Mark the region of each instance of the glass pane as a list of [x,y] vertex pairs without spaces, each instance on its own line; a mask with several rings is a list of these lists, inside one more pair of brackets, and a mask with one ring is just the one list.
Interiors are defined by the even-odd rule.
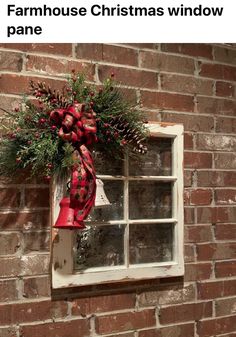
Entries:
[[134,224],[130,226],[130,239],[129,241],[130,247],[129,251],[130,255],[130,264],[148,263],[161,262],[169,261],[173,260],[173,250],[172,246],[173,238],[173,228],[172,224]]
[[110,203],[110,205],[102,206],[103,207],[95,206],[93,209],[86,220],[86,221],[90,221],[103,222],[111,220],[121,220],[124,218],[123,211],[123,181],[117,181],[103,180],[104,186],[103,184],[104,190],[104,191]]
[[99,175],[124,175],[124,161],[120,159],[116,159],[115,157],[111,159],[111,157],[107,157],[104,153],[98,151],[94,151],[93,153],[94,163],[96,170],[96,174]]
[[173,174],[171,169],[172,163],[171,153],[172,139],[170,138],[162,138],[151,138],[148,142],[147,146],[148,150],[146,155],[140,156],[139,160],[137,161],[130,159],[129,166],[129,175],[134,176],[140,175],[144,175],[163,176]]
[[129,214],[130,219],[145,219],[166,218],[170,218],[172,215],[172,184],[168,182],[169,183],[163,183],[152,181],[129,181]]
[[74,250],[74,266],[76,270],[83,270],[94,267],[100,267],[122,265],[124,264],[124,233],[125,225],[112,225],[110,226],[87,226],[86,229],[77,232],[75,245]]

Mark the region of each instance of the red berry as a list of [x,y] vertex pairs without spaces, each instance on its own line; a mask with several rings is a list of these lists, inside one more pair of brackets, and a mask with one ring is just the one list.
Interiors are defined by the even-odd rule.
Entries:
[[40,135],[37,131],[35,134],[35,138],[39,138],[40,136]]
[[45,118],[40,118],[39,122],[41,123],[39,124],[43,124],[47,121],[46,120]]
[[29,139],[27,142],[28,145],[31,145],[32,143],[31,139],[30,141]]
[[47,166],[49,169],[52,169],[53,167],[52,163],[48,163]]
[[43,177],[46,182],[49,182],[51,180],[51,176],[49,175]]
[[104,127],[107,128],[111,125],[108,123],[104,123]]
[[111,75],[112,79],[115,75],[114,72],[112,72]]
[[57,126],[53,125],[51,127],[52,132],[53,130],[54,132],[57,128]]
[[126,145],[127,143],[127,142],[124,138],[121,142],[121,145]]
[[15,109],[15,112],[19,112],[19,107],[15,107],[14,111]]

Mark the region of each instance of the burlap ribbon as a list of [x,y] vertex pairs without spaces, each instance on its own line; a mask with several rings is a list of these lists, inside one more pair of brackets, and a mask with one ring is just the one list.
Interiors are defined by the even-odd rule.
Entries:
[[92,156],[87,147],[89,145],[96,141],[96,122],[95,117],[96,115],[91,108],[87,111],[84,104],[75,104],[65,109],[59,109],[55,110],[50,113],[50,119],[60,127],[58,134],[62,139],[71,143],[75,149],[74,154],[75,163],[72,169],[70,185],[70,207],[74,209],[74,224],[76,224],[75,228],[79,227],[84,228],[84,222],[95,202],[96,190],[96,176]]

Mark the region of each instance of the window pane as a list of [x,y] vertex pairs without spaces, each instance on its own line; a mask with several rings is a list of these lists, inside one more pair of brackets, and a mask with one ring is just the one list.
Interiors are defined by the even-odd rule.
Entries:
[[173,250],[172,246],[173,238],[173,228],[172,224],[131,224],[130,227],[130,238],[129,242],[130,246],[130,264],[148,263],[161,262],[169,261],[173,260]]
[[124,225],[113,225],[109,226],[89,226],[85,229],[77,232],[75,247],[74,264],[76,270],[85,270],[89,268],[96,267],[100,267],[122,265],[124,264]]
[[96,174],[99,175],[124,175],[124,161],[120,159],[116,159],[114,156],[111,161],[111,157],[108,158],[104,153],[98,151],[94,151],[93,153],[94,163],[96,170]]
[[146,155],[140,156],[139,161],[135,161],[130,158],[129,167],[129,175],[133,176],[138,175],[150,175],[157,176],[172,175],[171,165],[172,167],[171,149],[172,143],[172,139],[168,138],[153,138],[149,140],[147,146],[148,150]]
[[99,207],[94,207],[92,211],[89,215],[86,221],[92,221],[103,222],[111,220],[121,220],[124,218],[123,213],[123,181],[117,181],[103,180],[104,186],[104,191],[110,203],[110,205]]
[[163,183],[152,181],[129,181],[129,214],[130,219],[145,219],[166,218],[170,218],[172,215],[172,184],[168,182],[169,183]]

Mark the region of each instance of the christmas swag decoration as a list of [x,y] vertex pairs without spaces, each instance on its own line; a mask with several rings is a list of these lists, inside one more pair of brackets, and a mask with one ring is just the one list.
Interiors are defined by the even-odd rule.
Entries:
[[31,91],[37,100],[24,99],[19,108],[12,112],[5,111],[3,122],[3,133],[0,145],[0,174],[8,176],[16,174],[22,169],[29,168],[32,176],[42,176],[47,182],[54,176],[71,175],[69,191],[69,197],[64,197],[59,204],[69,210],[67,218],[56,222],[55,227],[62,228],[84,228],[84,222],[94,204],[96,192],[96,176],[91,149],[98,149],[109,156],[122,158],[126,150],[131,154],[144,154],[148,150],[144,144],[147,134],[147,130],[144,124],[142,113],[125,99],[114,80],[114,74],[104,81],[103,85],[98,88],[85,82],[84,76],[73,71],[62,91],[54,90],[43,82],[30,82]]

